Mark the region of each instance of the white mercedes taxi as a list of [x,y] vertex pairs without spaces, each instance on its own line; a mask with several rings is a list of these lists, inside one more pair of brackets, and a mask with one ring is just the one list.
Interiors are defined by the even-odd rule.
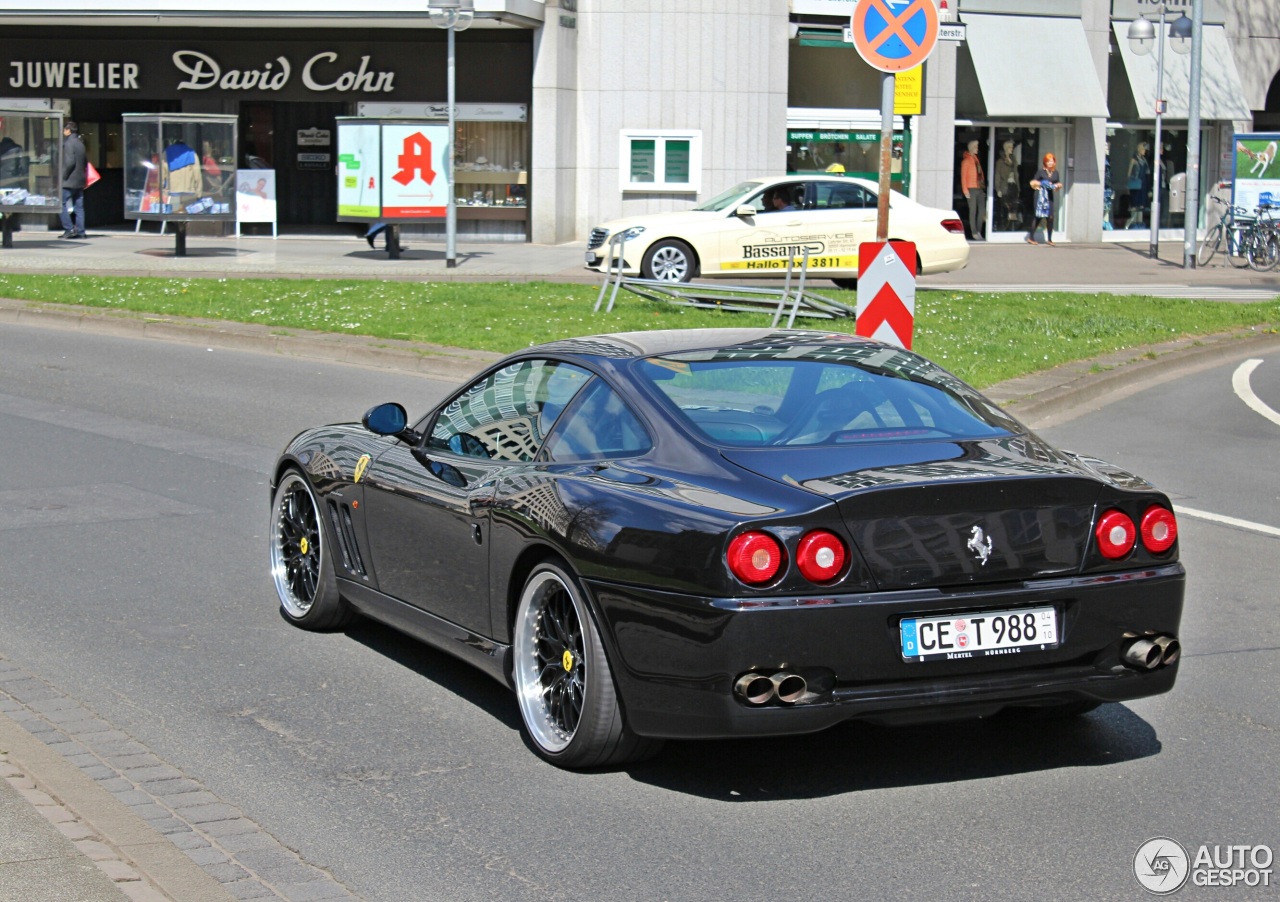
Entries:
[[[781,277],[791,257],[797,270],[807,248],[810,277],[821,275],[848,289],[857,286],[859,244],[876,240],[878,185],[870,180],[842,176],[797,175],[745,181],[690,210],[617,219],[591,229],[586,256],[586,267],[600,272],[617,271],[617,255],[621,249],[624,274],[681,283],[696,277],[710,278]],[[919,275],[965,268],[970,254],[962,221],[954,211],[924,206],[893,190],[890,197],[889,238],[916,243]]]

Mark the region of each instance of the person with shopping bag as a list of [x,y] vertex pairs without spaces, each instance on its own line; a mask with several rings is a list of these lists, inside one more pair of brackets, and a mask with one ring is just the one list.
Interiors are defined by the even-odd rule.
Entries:
[[1030,182],[1030,186],[1034,190],[1032,225],[1025,239],[1028,244],[1036,245],[1035,234],[1039,226],[1043,224],[1046,245],[1053,246],[1054,192],[1061,190],[1063,184],[1060,174],[1056,168],[1056,156],[1051,153],[1044,153],[1042,165]]
[[79,134],[76,122],[69,120],[64,123],[62,157],[62,204],[60,215],[63,232],[60,238],[87,238],[84,228],[84,192],[88,184],[88,160],[83,142]]

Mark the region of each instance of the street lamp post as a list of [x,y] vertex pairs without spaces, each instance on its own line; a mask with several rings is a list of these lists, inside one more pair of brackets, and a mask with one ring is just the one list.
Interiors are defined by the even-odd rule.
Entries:
[[448,151],[445,157],[445,163],[448,192],[446,211],[446,268],[456,268],[456,213],[454,177],[455,111],[455,33],[470,27],[474,18],[474,0],[435,0],[428,4],[428,14],[433,24],[447,31],[447,67]]
[[1186,49],[1191,53],[1190,66],[1190,91],[1188,113],[1187,215],[1191,218],[1191,228],[1184,228],[1184,269],[1194,269],[1196,265],[1200,175],[1200,127],[1201,121],[1200,104],[1202,69],[1203,25],[1203,0],[1192,0],[1192,20]]
[[[1167,109],[1167,104],[1163,94],[1166,7],[1162,2],[1159,8],[1160,19],[1158,29],[1144,16],[1131,23],[1127,35],[1131,49],[1137,54],[1146,56],[1150,51],[1153,40],[1157,45],[1157,67],[1154,144],[1152,157],[1153,188],[1151,210],[1149,256],[1154,260],[1159,254],[1160,200],[1162,153],[1162,118]],[[1191,21],[1184,14],[1168,29],[1173,38],[1182,39],[1190,36]],[[1181,50],[1181,41],[1175,41],[1175,49]]]

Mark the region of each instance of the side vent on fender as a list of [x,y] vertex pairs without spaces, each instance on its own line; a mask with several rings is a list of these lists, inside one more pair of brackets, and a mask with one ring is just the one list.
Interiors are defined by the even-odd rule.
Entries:
[[367,575],[360,553],[349,506],[329,499],[328,506],[335,533],[338,537],[338,547],[341,552],[341,562],[344,569],[362,577]]

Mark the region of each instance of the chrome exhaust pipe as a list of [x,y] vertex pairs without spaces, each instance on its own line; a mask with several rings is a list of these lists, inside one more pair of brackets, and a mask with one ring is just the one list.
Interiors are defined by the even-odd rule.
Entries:
[[1180,658],[1180,641],[1175,637],[1166,635],[1162,635],[1155,638],[1154,644],[1161,654],[1160,665],[1165,666],[1175,663]]
[[1139,669],[1151,670],[1160,664],[1163,653],[1152,639],[1144,638],[1138,638],[1122,649],[1121,657],[1124,663],[1132,667]]
[[740,699],[751,705],[763,705],[770,701],[773,697],[775,689],[774,681],[762,674],[752,672],[741,675],[735,683],[734,690]]
[[785,704],[793,704],[801,699],[807,693],[807,682],[799,675],[783,671],[776,673],[772,676],[771,681],[774,693],[779,701]]

